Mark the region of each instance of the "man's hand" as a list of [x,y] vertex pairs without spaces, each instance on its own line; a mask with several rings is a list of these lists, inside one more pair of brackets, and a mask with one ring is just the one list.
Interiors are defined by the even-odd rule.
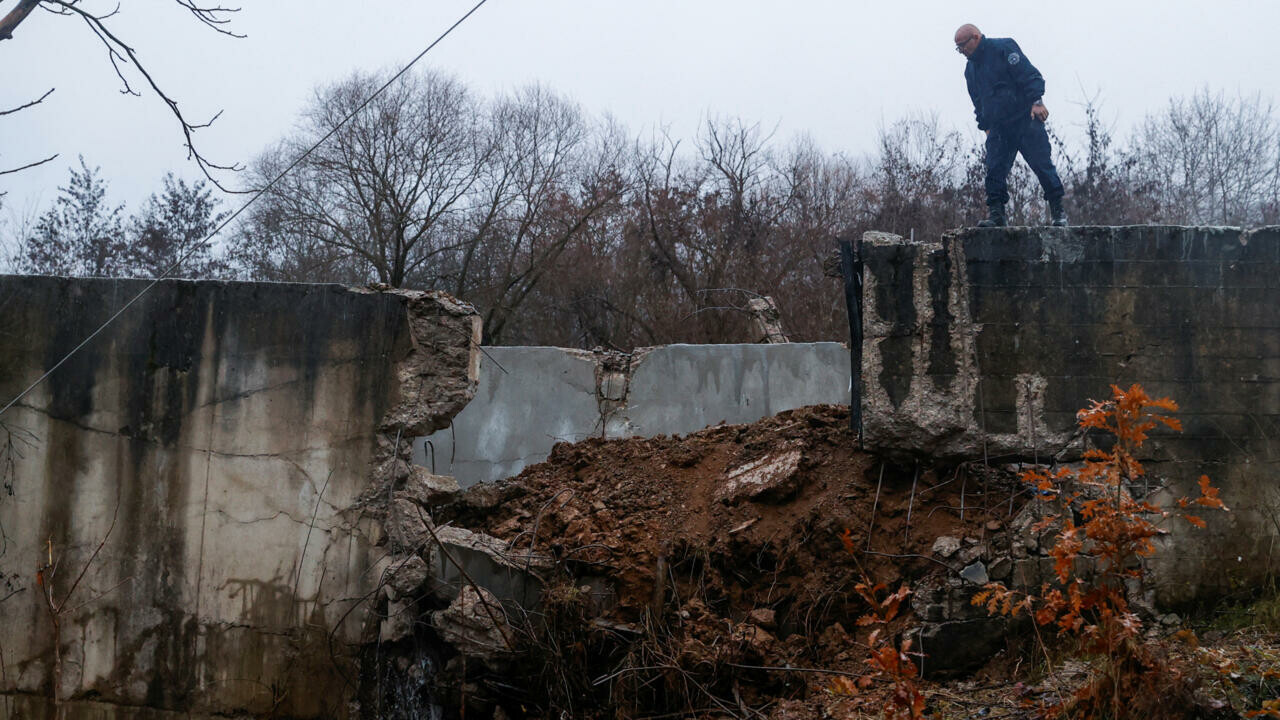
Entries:
[[1049,116],[1049,112],[1046,106],[1041,103],[1033,105],[1030,113],[1033,118],[1041,122],[1045,122]]
[[988,130],[985,130],[986,135],[989,136],[991,131],[989,130],[991,129],[986,129]]

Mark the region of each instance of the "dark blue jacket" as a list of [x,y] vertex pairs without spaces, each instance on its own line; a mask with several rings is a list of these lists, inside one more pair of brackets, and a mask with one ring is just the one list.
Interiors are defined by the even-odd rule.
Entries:
[[979,129],[986,130],[1028,116],[1032,105],[1043,97],[1045,82],[1039,71],[1030,62],[1013,39],[983,37],[965,66],[965,77],[969,94],[972,100]]

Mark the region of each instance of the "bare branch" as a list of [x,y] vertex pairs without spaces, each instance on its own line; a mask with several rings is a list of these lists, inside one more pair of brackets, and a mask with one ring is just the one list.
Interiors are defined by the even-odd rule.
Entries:
[[[122,64],[132,64],[157,97],[161,99],[178,121],[182,130],[189,159],[193,159],[207,179],[222,191],[230,193],[239,192],[225,187],[214,175],[214,171],[237,171],[243,168],[238,164],[224,165],[212,161],[197,149],[193,137],[194,131],[207,127],[219,117],[220,112],[205,122],[190,122],[180,109],[177,102],[162,90],[133,48],[112,32],[105,21],[119,11],[119,5],[108,14],[96,14],[79,7],[79,0],[44,0],[42,7],[58,15],[75,15],[82,19],[103,45],[114,70],[123,87],[122,93],[140,95],[130,83],[122,68]],[[242,38],[223,27],[230,20],[224,16],[239,9],[197,4],[194,0],[175,0],[205,25],[220,33]]]
[[174,0],[185,8],[201,22],[215,31],[236,38],[243,38],[247,36],[230,31],[224,26],[230,23],[230,19],[224,16],[227,14],[239,12],[240,8],[230,8],[219,6],[203,6],[191,0]]
[[51,88],[39,98],[17,107],[6,110],[0,110],[0,116],[9,115],[39,104],[54,92],[55,88]]
[[0,176],[14,173],[42,165],[56,159],[59,155],[55,153],[55,154],[41,160],[33,162],[23,166],[6,170],[0,170]]
[[0,21],[0,40],[12,39],[14,31],[21,22],[40,4],[40,0],[22,0],[17,6],[4,16]]

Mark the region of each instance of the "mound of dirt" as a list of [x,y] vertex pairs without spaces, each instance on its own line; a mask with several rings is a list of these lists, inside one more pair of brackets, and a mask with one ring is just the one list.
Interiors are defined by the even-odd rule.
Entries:
[[[869,607],[853,589],[859,581],[886,586],[956,583],[1021,506],[1013,474],[976,464],[897,463],[860,449],[845,407],[817,406],[783,413],[750,425],[713,427],[685,437],[590,441],[557,445],[548,460],[503,483],[475,488],[436,512],[434,520],[497,536],[512,550],[549,555],[556,569],[545,581],[541,605],[525,625],[527,651],[518,668],[495,675],[489,689],[506,713],[636,716],[699,711],[715,714],[765,708],[789,717],[817,716],[877,700],[835,697],[826,691],[833,676],[812,669],[864,675],[868,627],[858,625]],[[887,631],[897,634],[917,624],[909,608]],[[474,693],[485,682],[472,678]]]

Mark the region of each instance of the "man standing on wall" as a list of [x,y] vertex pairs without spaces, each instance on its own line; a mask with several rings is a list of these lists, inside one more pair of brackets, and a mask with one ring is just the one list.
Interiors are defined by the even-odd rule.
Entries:
[[986,132],[986,171],[985,184],[989,217],[978,224],[982,227],[1001,227],[1006,225],[1005,206],[1008,200],[1007,177],[1019,152],[1038,178],[1049,206],[1053,225],[1063,227],[1068,225],[1062,202],[1065,190],[1051,159],[1051,149],[1045,125],[1049,113],[1042,101],[1045,83],[1040,73],[1030,62],[1013,39],[985,37],[975,25],[965,24],[956,31],[954,38],[957,51],[968,57],[965,74],[968,91],[974,106],[978,127]]

